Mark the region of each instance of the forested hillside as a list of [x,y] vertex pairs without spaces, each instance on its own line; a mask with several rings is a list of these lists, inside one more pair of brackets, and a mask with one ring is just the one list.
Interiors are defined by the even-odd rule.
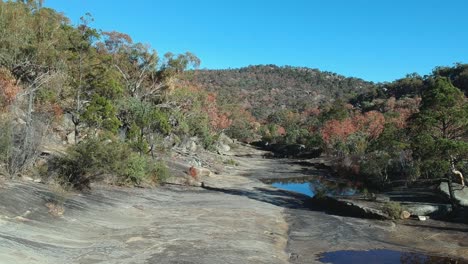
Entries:
[[271,113],[281,109],[293,109],[301,111],[331,102],[336,99],[347,100],[361,94],[366,93],[373,87],[372,83],[356,78],[348,78],[334,73],[301,67],[280,67],[273,65],[258,65],[238,69],[216,70],[199,70],[187,72],[186,78],[211,92],[217,92],[220,98],[224,98],[228,101],[235,100],[251,111],[254,116],[259,119],[264,119]]

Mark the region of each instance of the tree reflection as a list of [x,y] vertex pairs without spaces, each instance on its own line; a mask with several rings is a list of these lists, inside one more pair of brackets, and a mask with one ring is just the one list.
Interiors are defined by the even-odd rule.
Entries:
[[308,185],[309,183],[309,188],[314,194],[332,196],[346,196],[355,195],[358,191],[358,186],[352,182],[348,181],[343,182],[339,181],[333,181],[320,177],[320,178],[309,180]]
[[444,257],[434,256],[428,256],[416,253],[402,253],[400,258],[400,262],[403,264],[467,264],[468,262],[461,260],[457,260]]

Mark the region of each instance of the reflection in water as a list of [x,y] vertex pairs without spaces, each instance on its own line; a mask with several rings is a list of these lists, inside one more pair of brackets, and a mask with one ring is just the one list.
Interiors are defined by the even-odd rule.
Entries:
[[378,249],[380,250],[360,251],[344,251],[328,252],[320,255],[319,260],[324,263],[342,264],[346,263],[353,264],[351,263],[388,264],[468,264],[468,262],[460,259],[454,259],[436,256],[430,256],[418,253],[403,252],[391,250]]
[[467,264],[468,262],[468,261],[453,259],[444,257],[434,256],[428,256],[419,254],[411,253],[402,253],[400,260],[402,264],[449,264],[447,263],[454,264]]
[[316,195],[341,196],[348,196],[357,194],[361,184],[349,181],[345,181],[331,180],[324,177],[301,177],[299,178],[294,178],[280,179],[270,180],[267,182],[280,189],[298,192],[312,197]]

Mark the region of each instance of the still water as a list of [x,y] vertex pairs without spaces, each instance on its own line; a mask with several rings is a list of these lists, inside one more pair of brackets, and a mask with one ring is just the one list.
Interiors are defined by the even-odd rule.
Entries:
[[285,190],[292,191],[304,194],[312,197],[318,194],[320,195],[337,196],[348,196],[357,194],[360,192],[361,184],[359,183],[355,183],[350,181],[329,179],[324,177],[303,177],[299,178],[295,178],[279,179],[269,180],[266,182],[277,188]]
[[468,264],[468,262],[460,259],[454,259],[437,256],[430,256],[418,253],[403,252],[391,250],[379,249],[378,250],[362,251],[342,251],[328,252],[320,255],[318,260],[324,263],[341,264],[350,264],[355,263],[359,264],[363,263],[370,264],[453,264]]

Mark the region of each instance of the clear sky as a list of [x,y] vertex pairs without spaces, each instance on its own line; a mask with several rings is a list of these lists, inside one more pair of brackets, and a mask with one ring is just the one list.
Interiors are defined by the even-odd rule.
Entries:
[[275,0],[112,0],[46,0],[45,5],[65,13],[76,24],[82,15],[89,11],[96,19],[92,26],[107,31],[115,30],[129,34],[136,41],[149,44],[160,53],[171,51],[175,53],[190,51],[196,54],[202,61],[201,68],[235,68],[258,64],[272,64],[310,67],[373,81],[390,81],[414,72],[427,75],[436,66],[450,66],[457,62],[468,63],[468,0]]

